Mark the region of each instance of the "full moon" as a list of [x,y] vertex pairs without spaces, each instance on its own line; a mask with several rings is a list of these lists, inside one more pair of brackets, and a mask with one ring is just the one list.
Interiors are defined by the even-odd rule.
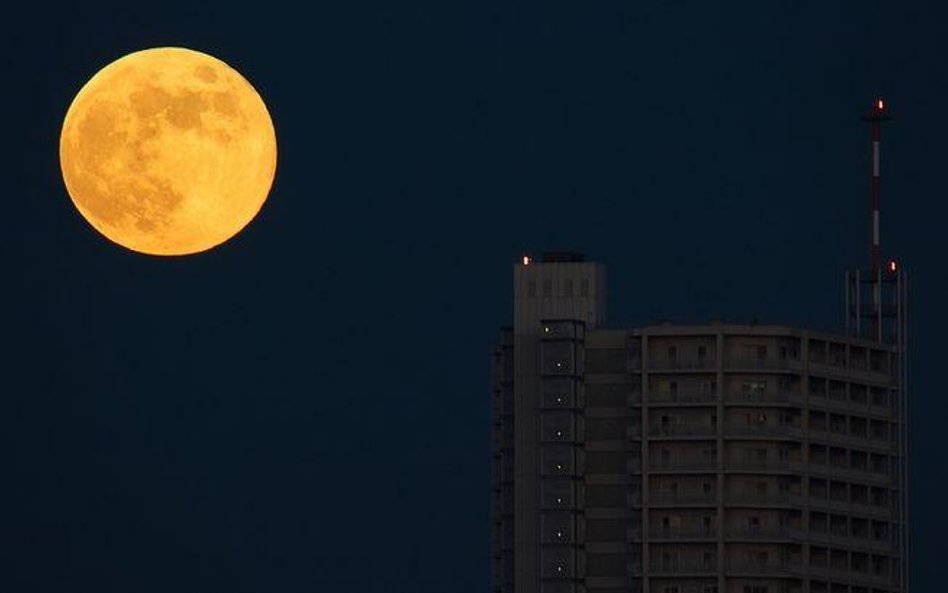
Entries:
[[227,64],[207,54],[183,48],[163,47],[130,53],[101,69],[81,88],[66,113],[60,139],[60,163],[67,192],[83,217],[106,238],[136,252],[163,256],[184,255],[208,250],[232,238],[256,216],[268,196],[276,169],[276,136],[266,105],[251,84]]

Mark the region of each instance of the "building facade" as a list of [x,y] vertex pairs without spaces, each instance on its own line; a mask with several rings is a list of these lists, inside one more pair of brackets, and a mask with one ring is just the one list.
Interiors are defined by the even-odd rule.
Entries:
[[612,330],[604,326],[605,276],[602,266],[575,254],[548,254],[516,265],[514,326],[505,329],[492,359],[492,455],[493,593],[904,593],[907,589],[904,336],[895,343],[780,326],[711,324],[698,326],[664,325]]

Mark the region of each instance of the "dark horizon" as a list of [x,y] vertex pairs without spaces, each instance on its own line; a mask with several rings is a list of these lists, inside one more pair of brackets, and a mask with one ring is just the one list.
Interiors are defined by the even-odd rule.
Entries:
[[[753,320],[816,328],[840,328],[844,269],[869,265],[869,128],[860,118],[880,96],[895,116],[882,133],[881,253],[898,258],[911,276],[913,583],[921,591],[945,579],[937,545],[948,524],[936,497],[948,474],[937,438],[948,404],[934,396],[946,328],[937,308],[948,296],[940,261],[945,204],[939,197],[948,124],[941,112],[948,101],[946,6],[871,2],[787,6],[661,2],[599,5],[412,2],[395,6],[370,1],[300,8],[292,4],[19,4],[9,8],[2,55],[10,86],[0,99],[9,120],[4,154],[11,212],[0,219],[7,343],[0,406],[4,492],[0,497],[0,539],[7,561],[0,582],[3,591],[321,591],[486,591],[489,578],[489,354],[500,327],[513,321],[511,269],[523,254],[550,248],[581,251],[609,268],[611,327],[634,327],[664,318]],[[245,75],[266,102],[276,129],[278,160],[273,189],[259,216],[234,239],[207,253],[173,260],[141,256],[108,243],[84,222],[65,193],[56,152],[63,118],[75,93],[100,67],[133,50],[175,44],[215,55]]]

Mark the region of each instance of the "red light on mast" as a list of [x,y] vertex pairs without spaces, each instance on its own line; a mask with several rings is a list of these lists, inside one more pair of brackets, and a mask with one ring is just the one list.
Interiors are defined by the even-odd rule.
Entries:
[[887,266],[890,273],[895,274],[898,270],[898,265],[895,259],[888,261],[888,266]]
[[879,98],[876,105],[878,111],[883,111],[885,107],[885,103],[884,103],[883,99]]
[[522,259],[522,262],[524,266],[528,266],[531,262],[530,257],[525,255]]

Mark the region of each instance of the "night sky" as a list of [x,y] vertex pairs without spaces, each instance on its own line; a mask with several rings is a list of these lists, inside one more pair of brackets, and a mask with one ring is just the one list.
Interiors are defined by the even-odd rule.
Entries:
[[[948,526],[943,504],[948,471],[943,435],[948,412],[943,380],[948,282],[944,269],[946,157],[948,153],[948,7],[942,2],[515,2],[509,1],[191,2],[28,2],[5,8],[1,33],[4,211],[0,217],[3,330],[0,401],[0,590],[12,592],[377,592],[484,593],[489,581],[489,352],[501,326],[512,322],[512,266],[522,253],[560,248],[584,252],[609,266],[611,326],[721,318],[839,328],[843,269],[868,262],[868,127],[858,118],[880,94],[896,116],[882,137],[882,251],[903,258],[912,281],[914,579],[918,591],[934,591],[948,576],[941,545]],[[176,44],[216,55],[239,70],[259,90],[273,117],[280,149],[275,185],[259,217],[230,243],[195,257],[163,259],[128,252],[94,232],[69,202],[58,167],[58,135],[69,101],[95,71],[129,51]]]

